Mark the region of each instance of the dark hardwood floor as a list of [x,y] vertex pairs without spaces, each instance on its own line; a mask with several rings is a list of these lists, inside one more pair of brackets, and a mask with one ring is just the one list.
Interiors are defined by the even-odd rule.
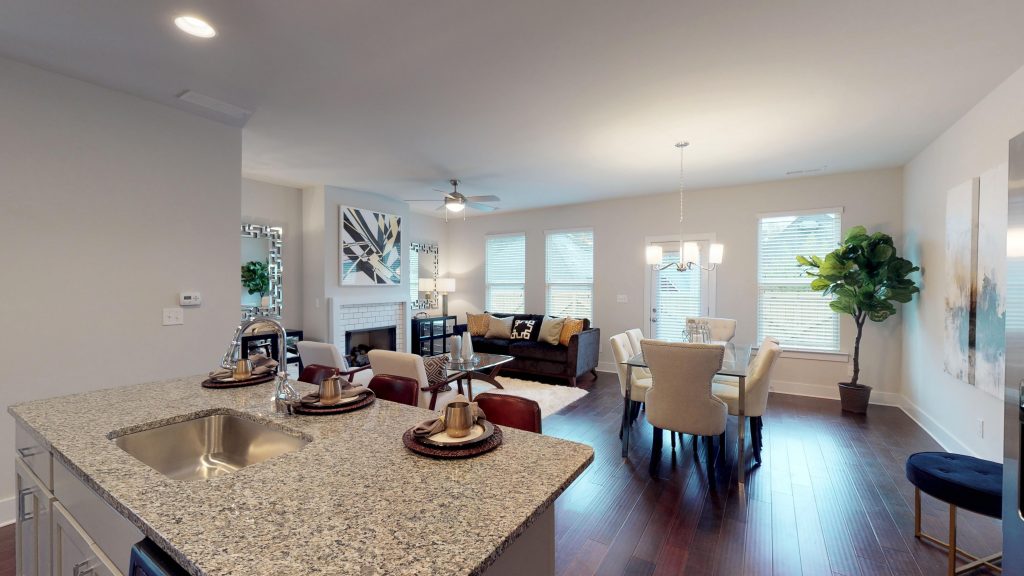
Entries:
[[[744,492],[736,484],[736,421],[730,420],[727,461],[708,479],[703,445],[695,449],[690,437],[673,452],[666,432],[656,479],[648,475],[652,430],[641,415],[634,425],[629,458],[621,459],[618,429],[622,404],[615,375],[602,373],[596,381],[580,384],[592,392],[571,407],[544,420],[544,433],[589,444],[595,448],[595,461],[556,503],[556,558],[558,575],[845,575],[945,575],[945,553],[913,538],[913,487],[904,479],[904,459],[913,452],[942,449],[916,424],[898,408],[872,406],[867,416],[843,415],[836,401],[772,394],[764,421],[764,464],[756,467],[750,459]],[[987,555],[1001,547],[1001,523],[963,511],[959,514],[960,542],[966,550]],[[924,530],[945,539],[947,506],[923,495]]]
[[[746,490],[741,493],[733,479],[736,467],[735,420],[729,426],[728,465],[719,465],[710,480],[706,471],[703,446],[696,450],[689,438],[673,452],[666,433],[658,478],[648,476],[652,428],[641,417],[634,425],[629,459],[621,459],[618,432],[621,403],[616,376],[602,373],[596,381],[580,383],[591,392],[569,408],[544,420],[544,433],[589,444],[595,448],[595,461],[556,503],[556,558],[558,575],[838,575],[929,575],[945,573],[945,555],[940,551],[913,538],[913,489],[903,475],[905,457],[914,452],[941,448],[899,409],[873,405],[866,417],[843,415],[835,401],[772,394],[764,427],[764,464],[747,470]],[[961,511],[959,540],[967,550],[988,555],[1000,549],[1001,535],[999,522]],[[924,496],[924,530],[945,537],[947,508],[942,503]],[[0,576],[14,574],[14,525],[0,528]]]

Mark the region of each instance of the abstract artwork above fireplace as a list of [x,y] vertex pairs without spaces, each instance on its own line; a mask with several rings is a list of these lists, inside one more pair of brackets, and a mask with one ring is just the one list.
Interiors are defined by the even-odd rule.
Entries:
[[340,211],[340,258],[339,262],[340,284],[344,286],[400,285],[402,281],[401,260],[401,218],[394,215],[363,209],[341,206]]

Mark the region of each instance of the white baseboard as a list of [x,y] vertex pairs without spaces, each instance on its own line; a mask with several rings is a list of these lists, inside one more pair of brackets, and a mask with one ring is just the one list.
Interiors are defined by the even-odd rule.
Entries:
[[918,407],[905,397],[901,397],[903,401],[901,407],[905,413],[932,437],[942,448],[948,452],[970,455],[977,457],[976,453],[960,441],[944,427],[933,418]]
[[[773,380],[771,391],[776,393],[839,400],[839,392],[837,384],[816,384]],[[896,393],[873,390],[870,399],[870,404],[903,407],[903,397]]]
[[16,510],[15,501],[15,497],[9,497],[4,499],[0,499],[0,527],[9,525],[15,522]]
[[613,362],[599,362],[596,368],[596,370],[600,372],[613,373],[617,372],[616,364]]

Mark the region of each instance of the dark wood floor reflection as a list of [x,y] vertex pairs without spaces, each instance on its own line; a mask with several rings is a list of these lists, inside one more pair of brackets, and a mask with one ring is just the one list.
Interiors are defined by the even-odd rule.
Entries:
[[[901,410],[873,405],[867,417],[842,415],[835,401],[772,394],[764,429],[764,465],[749,469],[745,493],[735,484],[735,422],[730,422],[728,462],[709,480],[703,461],[703,448],[698,448],[699,464],[689,439],[673,453],[666,434],[658,479],[648,476],[651,430],[642,417],[635,423],[629,460],[622,460],[617,433],[621,404],[616,377],[602,373],[596,382],[581,383],[592,392],[568,409],[544,420],[544,433],[590,444],[596,449],[595,462],[556,503],[557,573],[561,575],[797,575],[926,575],[945,574],[945,554],[913,539],[913,489],[903,476],[904,459],[913,452],[939,449],[935,442]],[[966,549],[986,554],[996,551],[1002,542],[997,521],[961,512],[960,539]],[[924,529],[940,536],[945,533],[946,506],[928,497],[924,497]],[[14,574],[14,526],[0,527],[0,576]]]
[[[621,458],[618,431],[621,400],[615,375],[602,374],[596,382],[584,384],[592,393],[566,410],[544,420],[544,433],[590,444],[596,449],[595,462],[556,503],[557,573],[561,575],[761,575],[929,575],[946,573],[944,553],[913,538],[913,489],[904,476],[904,461],[910,453],[941,448],[900,409],[873,405],[866,417],[843,415],[836,401],[772,394],[764,421],[764,464],[748,469],[745,493],[734,482],[736,450],[734,420],[730,422],[727,466],[720,466],[709,480],[702,446],[697,449],[698,464],[690,438],[673,453],[666,433],[658,478],[648,476],[652,428],[641,418],[635,423],[628,461]],[[969,551],[986,554],[997,551],[1001,544],[1000,522],[961,511],[960,542]],[[946,505],[924,496],[924,529],[936,535],[945,535]]]

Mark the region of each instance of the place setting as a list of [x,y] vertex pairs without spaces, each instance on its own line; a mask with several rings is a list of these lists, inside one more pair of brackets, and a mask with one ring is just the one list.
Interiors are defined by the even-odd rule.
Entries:
[[503,437],[501,429],[486,419],[486,415],[475,402],[470,402],[461,394],[445,407],[443,414],[436,418],[425,421],[407,430],[403,436],[403,443],[410,450],[419,454],[442,459],[455,459],[472,457],[491,451],[502,443]]
[[328,415],[337,414],[359,410],[374,403],[376,397],[372,390],[362,386],[353,386],[336,374],[321,380],[318,391],[303,396],[294,407],[294,412],[298,414],[311,415]]
[[261,354],[254,354],[247,358],[241,358],[236,361],[233,368],[222,368],[209,372],[208,378],[201,383],[202,387],[216,389],[241,387],[261,384],[272,381],[275,376],[278,365],[278,361]]

